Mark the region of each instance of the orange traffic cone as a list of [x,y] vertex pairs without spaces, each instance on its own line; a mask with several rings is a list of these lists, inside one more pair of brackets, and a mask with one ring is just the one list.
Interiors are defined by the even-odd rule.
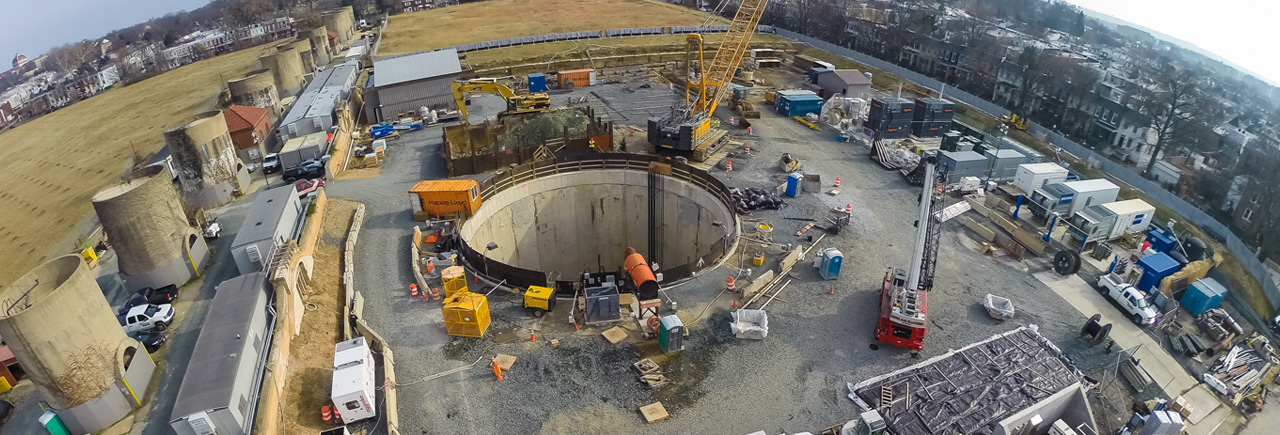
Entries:
[[429,289],[431,290],[431,296],[433,301],[440,301],[442,297],[441,296],[438,288],[434,288]]
[[503,379],[502,371],[498,364],[496,360],[491,363],[494,373],[497,378],[497,380],[502,381]]
[[727,286],[726,291],[730,292],[731,293],[736,293],[735,279],[732,277],[728,277],[727,280]]
[[412,297],[417,297],[418,295],[418,290],[416,286],[416,284],[412,283],[409,285],[410,291],[410,293]]
[[835,180],[835,182],[834,187],[838,188],[839,187],[841,182],[841,178],[839,177],[838,176]]

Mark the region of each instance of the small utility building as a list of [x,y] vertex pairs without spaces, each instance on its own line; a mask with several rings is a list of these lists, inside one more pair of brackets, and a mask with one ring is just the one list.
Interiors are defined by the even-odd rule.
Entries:
[[374,71],[365,87],[364,100],[366,122],[372,124],[395,119],[399,113],[417,111],[424,106],[431,108],[452,108],[454,104],[451,85],[462,73],[457,52],[453,49],[415,53],[378,59],[373,62]]
[[263,146],[263,142],[267,139],[271,126],[268,109],[241,105],[231,105],[225,112],[225,118],[230,136],[239,157],[244,162],[260,162],[265,155]]
[[818,73],[817,78],[817,84],[822,90],[821,97],[826,98],[836,95],[849,98],[858,98],[871,99],[871,80],[858,70],[846,69],[848,70],[829,70]]
[[294,238],[302,216],[302,206],[294,186],[288,185],[258,192],[245,219],[232,244],[231,252],[239,272],[245,274],[263,270],[275,250],[289,240]]
[[244,435],[248,433],[256,411],[256,392],[260,389],[261,375],[266,361],[261,357],[268,352],[271,328],[274,321],[268,311],[270,294],[265,273],[259,272],[236,277],[219,284],[206,320],[200,332],[171,414],[171,426],[177,435],[217,434],[222,435]]

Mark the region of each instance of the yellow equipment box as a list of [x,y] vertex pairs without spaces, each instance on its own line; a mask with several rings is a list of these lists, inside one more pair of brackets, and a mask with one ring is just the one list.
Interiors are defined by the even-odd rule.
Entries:
[[461,266],[450,266],[441,271],[441,279],[445,293],[445,297],[451,297],[458,293],[468,291],[465,269]]
[[554,292],[552,288],[537,286],[530,286],[524,296],[524,306],[532,311],[535,317],[541,317],[548,311],[553,310],[555,303]]
[[461,292],[446,300],[442,310],[446,330],[449,335],[480,338],[484,335],[491,322],[489,309],[486,297],[482,295],[468,292]]

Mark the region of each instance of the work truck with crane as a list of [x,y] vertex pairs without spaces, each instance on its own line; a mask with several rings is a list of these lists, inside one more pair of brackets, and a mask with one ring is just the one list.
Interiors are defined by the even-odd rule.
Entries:
[[929,291],[933,288],[941,226],[939,180],[945,180],[945,174],[937,169],[937,154],[930,152],[924,156],[917,171],[913,171],[912,176],[920,176],[922,190],[916,223],[916,236],[910,268],[905,269],[889,267],[883,280],[881,299],[881,310],[875,333],[876,339],[882,342],[911,350],[915,354],[922,350],[927,324],[927,301]]

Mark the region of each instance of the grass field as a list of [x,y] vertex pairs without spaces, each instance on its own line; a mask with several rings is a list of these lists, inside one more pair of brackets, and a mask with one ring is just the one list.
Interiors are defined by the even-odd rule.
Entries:
[[391,16],[377,55],[382,56],[428,50],[462,44],[515,37],[577,31],[641,27],[691,25],[701,24],[707,15],[682,6],[647,0],[491,0]]
[[[467,60],[476,71],[513,65],[536,64],[577,60],[592,60],[595,67],[615,66],[619,63],[633,64],[637,61],[610,61],[608,57],[617,56],[656,55],[664,53],[677,53],[676,59],[684,59],[686,35],[661,35],[578,41],[563,41],[484,50],[467,53]],[[772,34],[755,34],[749,47],[762,48],[787,49],[794,44],[790,41]],[[704,49],[708,54],[713,53],[723,36],[718,33],[704,36]]]
[[251,48],[188,65],[129,86],[111,90],[34,120],[0,135],[0,223],[0,250],[6,257],[0,276],[0,286],[5,286],[38,264],[53,249],[64,249],[70,254],[72,246],[58,246],[84,217],[92,213],[91,197],[98,189],[120,182],[136,151],[145,157],[162,148],[164,129],[200,112],[214,109],[220,92],[226,81],[250,71],[259,54],[259,48]]

